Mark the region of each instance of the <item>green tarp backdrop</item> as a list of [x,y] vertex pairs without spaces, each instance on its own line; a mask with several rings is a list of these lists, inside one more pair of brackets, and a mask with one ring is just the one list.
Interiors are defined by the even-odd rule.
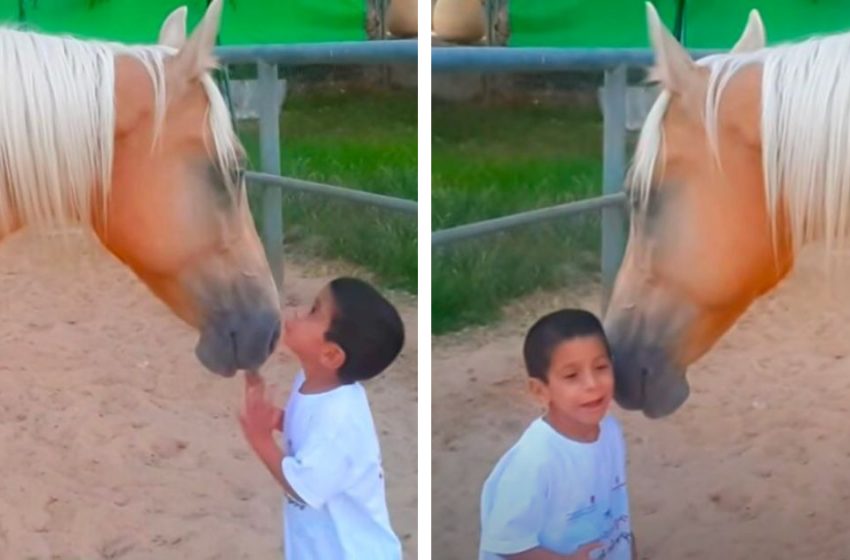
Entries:
[[[508,45],[515,46],[606,47],[648,47],[644,0],[509,0],[511,36]],[[765,23],[769,45],[812,35],[850,30],[850,0],[685,0],[684,5],[684,43],[691,48],[727,48],[734,44],[743,28],[750,9],[758,8]],[[654,4],[670,30],[674,27],[679,0],[655,0]]]
[[[365,41],[366,0],[225,0],[220,38],[221,44],[234,45],[238,44],[299,43],[334,41]],[[188,5],[190,28],[202,16],[207,5],[206,0],[0,0],[0,21],[19,21],[22,4],[25,24],[42,31],[54,33],[70,33],[79,37],[108,39],[131,43],[150,43],[155,41],[160,25],[169,12],[182,5]]]
[[[511,35],[509,44],[513,46],[615,47],[647,47],[644,0],[509,0]],[[225,0],[221,44],[286,43],[366,40],[365,24],[366,0]],[[751,8],[758,8],[763,15],[770,44],[814,34],[850,30],[850,0],[685,0],[684,5],[684,36],[686,45],[693,48],[728,48],[737,39]],[[203,13],[208,0],[0,0],[0,21],[18,21],[23,7],[25,23],[41,30],[131,42],[152,42],[162,21],[173,8],[186,4],[189,8],[189,22],[192,26]],[[654,0],[663,18],[672,30],[681,0]]]

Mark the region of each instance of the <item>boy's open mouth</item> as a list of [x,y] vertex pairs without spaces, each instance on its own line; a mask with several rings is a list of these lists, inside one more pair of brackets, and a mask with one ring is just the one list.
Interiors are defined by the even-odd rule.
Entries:
[[590,409],[594,409],[599,407],[603,405],[605,401],[605,397],[603,396],[595,400],[586,402],[581,405],[582,408]]

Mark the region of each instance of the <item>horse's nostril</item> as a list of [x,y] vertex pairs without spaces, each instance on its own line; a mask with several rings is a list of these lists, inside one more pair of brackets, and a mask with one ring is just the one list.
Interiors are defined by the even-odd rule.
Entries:
[[281,333],[281,329],[280,322],[278,322],[272,333],[268,350],[269,355],[273,354],[277,345]]
[[239,343],[239,335],[238,331],[234,330],[230,330],[229,335],[229,339],[231,347],[232,352],[234,357],[238,355]]

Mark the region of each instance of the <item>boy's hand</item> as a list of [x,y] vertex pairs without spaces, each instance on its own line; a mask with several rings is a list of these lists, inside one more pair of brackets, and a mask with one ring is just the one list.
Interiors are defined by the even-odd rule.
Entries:
[[282,462],[285,454],[279,447],[272,435],[273,430],[283,430],[283,423],[284,411],[267,400],[265,394],[265,382],[258,373],[247,372],[245,379],[245,388],[244,407],[238,418],[245,436],[253,450],[272,475],[288,494],[298,496],[287,482],[282,470]]
[[596,550],[603,547],[603,543],[596,541],[583,545],[574,553],[565,557],[565,560],[592,560],[596,557],[593,554]]
[[602,547],[603,543],[599,541],[595,541],[586,544],[580,547],[575,553],[566,555],[561,554],[539,547],[516,554],[504,555],[505,558],[511,560],[594,560],[595,556],[593,553],[598,549]]
[[239,418],[242,429],[247,439],[252,443],[260,439],[269,438],[274,430],[282,430],[284,414],[282,409],[272,404],[265,396],[266,389],[264,381],[260,375],[255,373],[248,373],[245,377],[245,389],[244,406]]

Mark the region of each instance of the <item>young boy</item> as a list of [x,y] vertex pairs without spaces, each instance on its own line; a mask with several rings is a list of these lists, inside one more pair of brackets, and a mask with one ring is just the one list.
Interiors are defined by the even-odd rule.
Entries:
[[[403,324],[396,309],[371,286],[357,279],[339,278],[329,283],[318,295],[309,313],[286,320],[282,342],[298,357],[302,367],[294,381],[285,412],[266,400],[262,379],[256,374],[246,373],[245,408],[240,417],[244,435],[255,452],[284,490],[284,557],[289,560],[401,560],[401,544],[391,527],[387,507],[379,444],[365,391],[359,382],[376,376],[386,369],[398,355],[405,341]],[[272,430],[283,430],[283,448],[278,448]]]
[[523,352],[532,394],[546,409],[544,416],[532,422],[518,441],[499,461],[484,485],[481,504],[482,533],[479,559],[554,560],[636,560],[631,529],[626,481],[624,441],[618,423],[607,412],[613,393],[614,380],[609,347],[599,320],[592,313],[567,308],[545,316],[535,323],[526,336]]

